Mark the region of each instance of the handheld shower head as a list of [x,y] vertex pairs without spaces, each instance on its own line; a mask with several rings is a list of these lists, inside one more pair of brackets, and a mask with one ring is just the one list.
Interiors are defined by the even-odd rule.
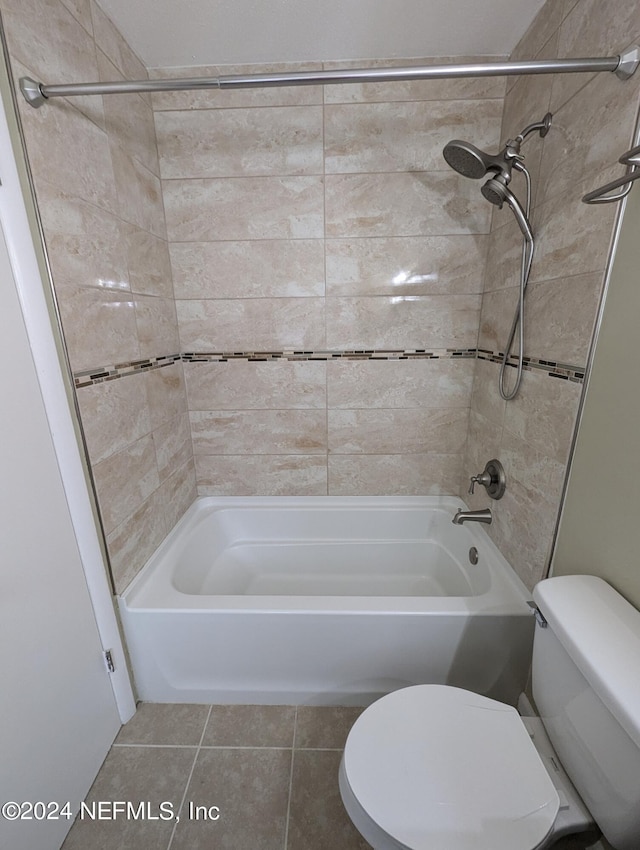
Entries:
[[492,204],[501,209],[505,200],[507,199],[507,190],[505,182],[498,177],[492,177],[481,187],[481,195]]
[[483,185],[481,191],[483,196],[491,203],[501,208],[505,200],[513,212],[523,235],[529,243],[533,243],[533,235],[531,227],[526,214],[516,196],[510,191],[502,177],[499,174],[497,177],[491,178]]

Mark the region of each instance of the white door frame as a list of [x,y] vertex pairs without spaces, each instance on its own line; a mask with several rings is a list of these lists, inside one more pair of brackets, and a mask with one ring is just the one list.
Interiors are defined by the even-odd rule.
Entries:
[[[27,213],[27,204],[31,205],[31,198],[25,198],[21,186],[17,159],[23,157],[23,151],[14,152],[9,123],[18,133],[6,68],[1,61],[0,80],[1,99],[0,122],[0,217],[40,386],[66,497],[98,629],[103,648],[111,651],[115,669],[110,678],[121,721],[125,723],[135,712],[135,699],[102,552],[99,534],[93,510],[83,455],[80,448],[61,363],[38,260],[38,248],[43,259],[44,249],[36,244]],[[26,166],[20,170],[26,175]]]

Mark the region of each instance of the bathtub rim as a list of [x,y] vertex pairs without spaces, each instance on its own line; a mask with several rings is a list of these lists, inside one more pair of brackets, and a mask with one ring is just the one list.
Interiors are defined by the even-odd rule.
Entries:
[[174,565],[165,557],[187,528],[197,525],[213,509],[236,508],[294,508],[298,509],[373,508],[389,510],[428,509],[445,512],[452,517],[459,508],[468,509],[463,500],[455,496],[198,496],[137,574],[117,597],[119,608],[139,614],[169,613],[198,614],[209,612],[220,614],[257,613],[266,614],[343,614],[354,615],[378,614],[399,615],[521,615],[530,610],[528,604],[532,595],[482,527],[478,524],[460,526],[462,533],[466,533],[473,545],[491,554],[487,565],[491,581],[487,592],[471,596],[297,596],[293,595],[269,596],[188,594],[178,590],[172,583]]

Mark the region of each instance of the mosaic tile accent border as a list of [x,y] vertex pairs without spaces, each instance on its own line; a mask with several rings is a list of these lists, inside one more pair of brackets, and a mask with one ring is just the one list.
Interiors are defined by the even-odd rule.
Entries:
[[172,364],[181,360],[183,356],[179,353],[154,358],[131,361],[80,371],[74,373],[74,381],[76,388],[83,387],[132,375],[172,365]]
[[274,352],[211,352],[183,353],[182,358],[184,362],[204,362],[209,361],[222,362],[241,359],[252,361],[287,360],[322,360],[326,361],[339,359],[362,360],[439,359],[454,359],[465,358],[474,359],[476,355],[476,349],[445,349],[385,350],[354,349],[354,350],[333,351],[317,350],[319,351],[289,350]]
[[[251,362],[264,362],[281,360],[298,361],[310,360],[317,361],[328,361],[340,359],[357,360],[461,359],[480,359],[496,363],[502,363],[503,353],[473,348],[468,349],[356,350],[331,351],[317,350],[248,351],[238,352],[189,352],[167,355],[156,358],[133,361],[76,372],[74,378],[76,389],[172,365],[176,362],[227,362],[233,360],[245,360]],[[524,357],[524,369],[528,371],[534,369],[546,372],[549,376],[579,383],[584,382],[585,368],[531,357]],[[517,358],[512,355],[507,364],[515,367]]]
[[[573,365],[535,358],[525,356],[523,360],[523,370],[528,371],[535,370],[540,370],[545,372],[551,377],[562,379],[578,383],[583,383],[585,375],[585,368]],[[487,350],[478,349],[476,356],[479,359],[501,364],[504,356],[503,352],[494,352]],[[507,361],[507,365],[517,367],[517,356],[511,355]]]

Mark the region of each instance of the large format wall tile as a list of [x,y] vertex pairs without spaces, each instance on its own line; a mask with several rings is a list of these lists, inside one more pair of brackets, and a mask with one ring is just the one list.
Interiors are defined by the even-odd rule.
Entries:
[[560,379],[555,379],[538,370],[531,370],[523,377],[523,391],[512,401],[506,404],[504,420],[504,429],[511,432],[532,448],[563,464],[566,462],[582,387],[578,384]]
[[418,409],[377,409],[371,410],[364,409],[350,410],[329,410],[328,425],[328,439],[329,451],[333,454],[403,454],[423,454],[429,452],[441,454],[454,454],[463,451],[465,441],[468,413],[466,409],[441,410],[436,408]]
[[323,349],[325,345],[325,309],[324,298],[261,298],[260,299],[180,300],[176,302],[182,351],[189,352],[238,351],[278,351],[282,349]]
[[117,592],[122,593],[160,544],[171,528],[167,524],[162,490],[158,488],[151,495],[134,513],[130,515],[107,536],[107,542],[111,567]]
[[473,381],[474,361],[445,359],[381,360],[354,360],[338,359],[327,364],[327,402],[330,409],[356,409],[431,408],[468,409]]
[[196,472],[199,495],[327,495],[327,464],[325,455],[297,455],[201,455],[195,457]]
[[338,296],[392,295],[398,296],[409,295],[453,294],[481,292],[488,242],[487,235],[466,235],[454,235],[407,237],[350,238],[329,239],[325,241],[327,295]]
[[73,195],[45,179],[40,179],[38,186],[38,206],[43,223],[48,254],[58,294],[64,298],[64,290],[68,287],[78,286],[104,289],[109,291],[128,292],[130,288],[127,255],[121,250],[126,224],[113,213]]
[[118,525],[130,516],[157,488],[160,482],[156,462],[155,448],[151,435],[147,435],[138,441],[115,453],[99,463],[95,464],[93,468],[105,531],[108,535]]
[[142,355],[137,330],[134,302],[129,292],[99,287],[94,288],[84,287],[70,287],[65,290],[66,297],[60,302],[60,313],[71,366],[77,371],[139,359]]
[[227,454],[234,455],[249,454],[254,455],[327,454],[326,413],[322,410],[290,410],[268,410],[196,411],[190,413],[194,452],[196,456],[201,455]]
[[460,454],[443,454],[430,452],[419,454],[390,454],[329,455],[329,495],[437,495],[454,493],[458,486],[462,459]]
[[164,181],[163,186],[167,226],[170,241],[197,241],[292,238],[315,238],[323,236],[323,189],[321,177],[299,177],[293,176],[174,180]]
[[137,329],[141,357],[151,359],[160,353],[167,354],[174,354],[179,352],[179,340],[177,324],[175,303],[173,298],[169,299],[140,295],[135,298],[135,309]]
[[454,134],[462,138],[473,137],[478,147],[493,149],[498,146],[503,99],[493,100],[431,102],[428,108],[417,108],[415,103],[384,103],[325,106],[325,165],[327,173],[372,172],[407,172],[437,170],[447,171],[448,167],[442,155],[442,149]]
[[96,464],[117,451],[134,442],[151,431],[151,419],[145,383],[138,380],[138,376],[92,385],[78,390],[78,399],[82,416],[82,421],[92,463]]
[[[325,409],[327,400],[326,384],[327,366],[324,362],[275,360],[267,362],[255,362],[243,360],[229,360],[228,362],[212,363],[185,363],[184,367],[189,407],[190,411],[214,410],[279,409]],[[330,369],[338,364],[330,364]]]
[[183,368],[182,363],[174,363],[167,366],[147,372],[143,377],[147,400],[151,427],[154,430],[178,416],[185,413],[187,409]]
[[540,357],[556,362],[580,366],[586,364],[602,286],[602,273],[595,272],[531,284],[528,289],[526,299],[527,329],[525,340],[525,352],[527,356]]
[[452,172],[408,172],[361,174],[329,174],[326,178],[326,234],[331,237],[405,236],[488,233],[492,208],[478,197],[476,185]]
[[324,296],[325,284],[324,252],[322,239],[272,240],[261,240],[194,242],[173,242],[170,247],[175,297],[179,299],[234,298]]
[[168,247],[166,241],[133,224],[123,223],[124,236],[131,289],[136,293],[173,298],[172,274]]
[[406,296],[347,298],[327,298],[327,348],[332,349],[443,349],[474,348],[476,341],[481,296],[472,294],[445,296]]
[[158,428],[152,433],[156,457],[157,469],[160,479],[164,480],[176,472],[187,463],[192,460],[193,453],[189,418],[187,413],[182,413]]
[[291,175],[318,174],[323,173],[323,151],[322,147],[323,113],[321,105],[295,107],[262,107],[226,110],[198,110],[174,112],[158,112],[156,118],[161,171],[163,179],[178,178]]
[[[193,456],[180,467],[163,481],[157,491],[160,498],[167,530],[168,532],[173,528],[197,497],[196,476]],[[188,452],[191,456],[191,442],[189,433],[189,441]],[[139,566],[144,566],[144,560],[139,560]]]

